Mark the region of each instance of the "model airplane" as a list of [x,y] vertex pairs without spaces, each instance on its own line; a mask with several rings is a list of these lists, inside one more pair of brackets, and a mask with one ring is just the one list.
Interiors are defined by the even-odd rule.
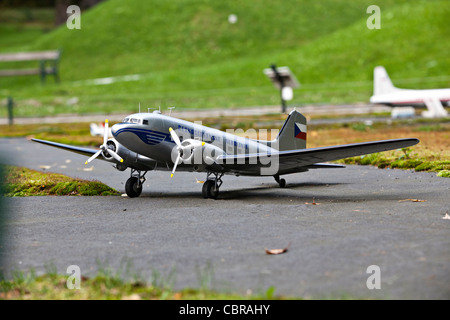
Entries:
[[203,198],[217,198],[224,174],[232,174],[238,176],[273,176],[280,186],[284,188],[286,181],[279,176],[294,173],[305,172],[311,169],[328,168],[343,168],[343,165],[320,163],[349,157],[407,147],[417,144],[420,140],[413,138],[377,141],[325,147],[306,149],[306,117],[294,110],[289,115],[275,139],[270,141],[254,140],[161,114],[160,112],[132,114],[119,123],[112,126],[113,139],[108,139],[108,121],[105,122],[104,141],[99,150],[79,147],[32,138],[33,141],[70,151],[90,157],[86,164],[97,158],[101,154],[101,159],[114,163],[117,170],[123,171],[130,167],[131,172],[125,186],[125,191],[129,197],[137,197],[141,194],[146,172],[153,170],[162,170],[171,171],[172,178],[176,170],[202,172],[207,174],[202,190]]
[[450,89],[437,89],[421,90],[401,89],[394,86],[387,73],[384,67],[378,65],[374,70],[374,95],[370,98],[370,102],[376,104],[382,104],[392,106],[408,106],[421,107],[425,106],[429,109],[422,114],[426,117],[445,117],[449,113],[442,107],[445,105],[450,107]]

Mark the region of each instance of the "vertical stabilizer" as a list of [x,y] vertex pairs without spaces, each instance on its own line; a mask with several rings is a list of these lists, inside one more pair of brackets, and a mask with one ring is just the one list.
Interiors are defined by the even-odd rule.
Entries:
[[300,149],[306,149],[307,131],[307,121],[305,117],[301,114],[295,110],[290,112],[290,113],[279,133],[277,137],[278,146],[280,151]]
[[384,67],[380,66],[376,66],[374,70],[374,95],[377,95],[389,93],[396,90],[396,89],[388,75],[387,72]]

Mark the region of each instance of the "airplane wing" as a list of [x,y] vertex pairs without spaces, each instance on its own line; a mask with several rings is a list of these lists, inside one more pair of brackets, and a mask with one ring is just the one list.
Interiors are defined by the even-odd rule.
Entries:
[[[157,164],[161,167],[165,167],[167,165],[164,163],[158,163],[154,160],[127,150],[125,153],[126,157],[123,164],[124,165],[133,169],[143,171],[154,170]],[[45,140],[37,139],[31,139],[32,141],[64,150],[72,152],[89,157],[90,157],[100,150],[98,149],[94,149],[63,144]],[[98,159],[109,162],[116,163],[113,159],[110,160],[106,159],[102,156],[97,158]],[[127,148],[121,147],[125,150]]]
[[282,151],[270,154],[265,153],[244,155],[228,155],[220,156],[217,160],[217,164],[223,166],[226,171],[241,172],[244,174],[256,174],[262,167],[268,167],[267,163],[275,161],[278,157],[278,170],[277,174],[285,174],[306,171],[305,169],[324,167],[332,165],[320,164],[320,162],[324,162],[337,160],[355,156],[379,152],[407,147],[417,144],[419,140],[415,138],[409,138],[405,139],[401,139],[385,140],[325,147],[305,149]]
[[[98,150],[87,148],[73,146],[54,142],[45,140],[37,139],[32,138],[32,141],[47,145],[61,149],[84,155],[89,157],[96,153]],[[101,159],[103,158],[98,158]]]

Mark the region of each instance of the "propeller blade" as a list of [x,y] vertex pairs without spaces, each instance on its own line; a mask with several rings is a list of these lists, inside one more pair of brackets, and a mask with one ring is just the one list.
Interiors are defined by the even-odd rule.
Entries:
[[106,148],[106,152],[107,152],[114,158],[118,161],[122,163],[123,161],[123,160],[117,153],[112,150],[108,148]]
[[109,126],[108,124],[108,120],[106,119],[105,118],[104,134],[104,139],[103,143],[105,146],[109,137],[108,126]]
[[96,158],[102,151],[103,150],[99,150],[85,162],[86,165]]
[[181,147],[181,143],[179,138],[174,130],[170,127],[169,130],[170,133],[172,138],[178,147]]
[[176,160],[171,174],[171,178],[172,178],[179,162],[181,157],[181,154],[179,153]]
[[[191,143],[186,146],[182,146],[179,148],[185,152],[190,151],[197,147],[199,145],[196,145],[192,143]],[[204,146],[205,144],[205,142],[201,142],[201,146]]]

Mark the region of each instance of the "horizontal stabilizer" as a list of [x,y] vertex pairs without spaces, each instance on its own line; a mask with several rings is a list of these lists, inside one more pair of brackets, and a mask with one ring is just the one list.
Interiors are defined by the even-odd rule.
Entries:
[[314,164],[306,167],[309,169],[336,169],[345,168],[345,165],[336,164],[320,163],[316,163],[318,164]]

